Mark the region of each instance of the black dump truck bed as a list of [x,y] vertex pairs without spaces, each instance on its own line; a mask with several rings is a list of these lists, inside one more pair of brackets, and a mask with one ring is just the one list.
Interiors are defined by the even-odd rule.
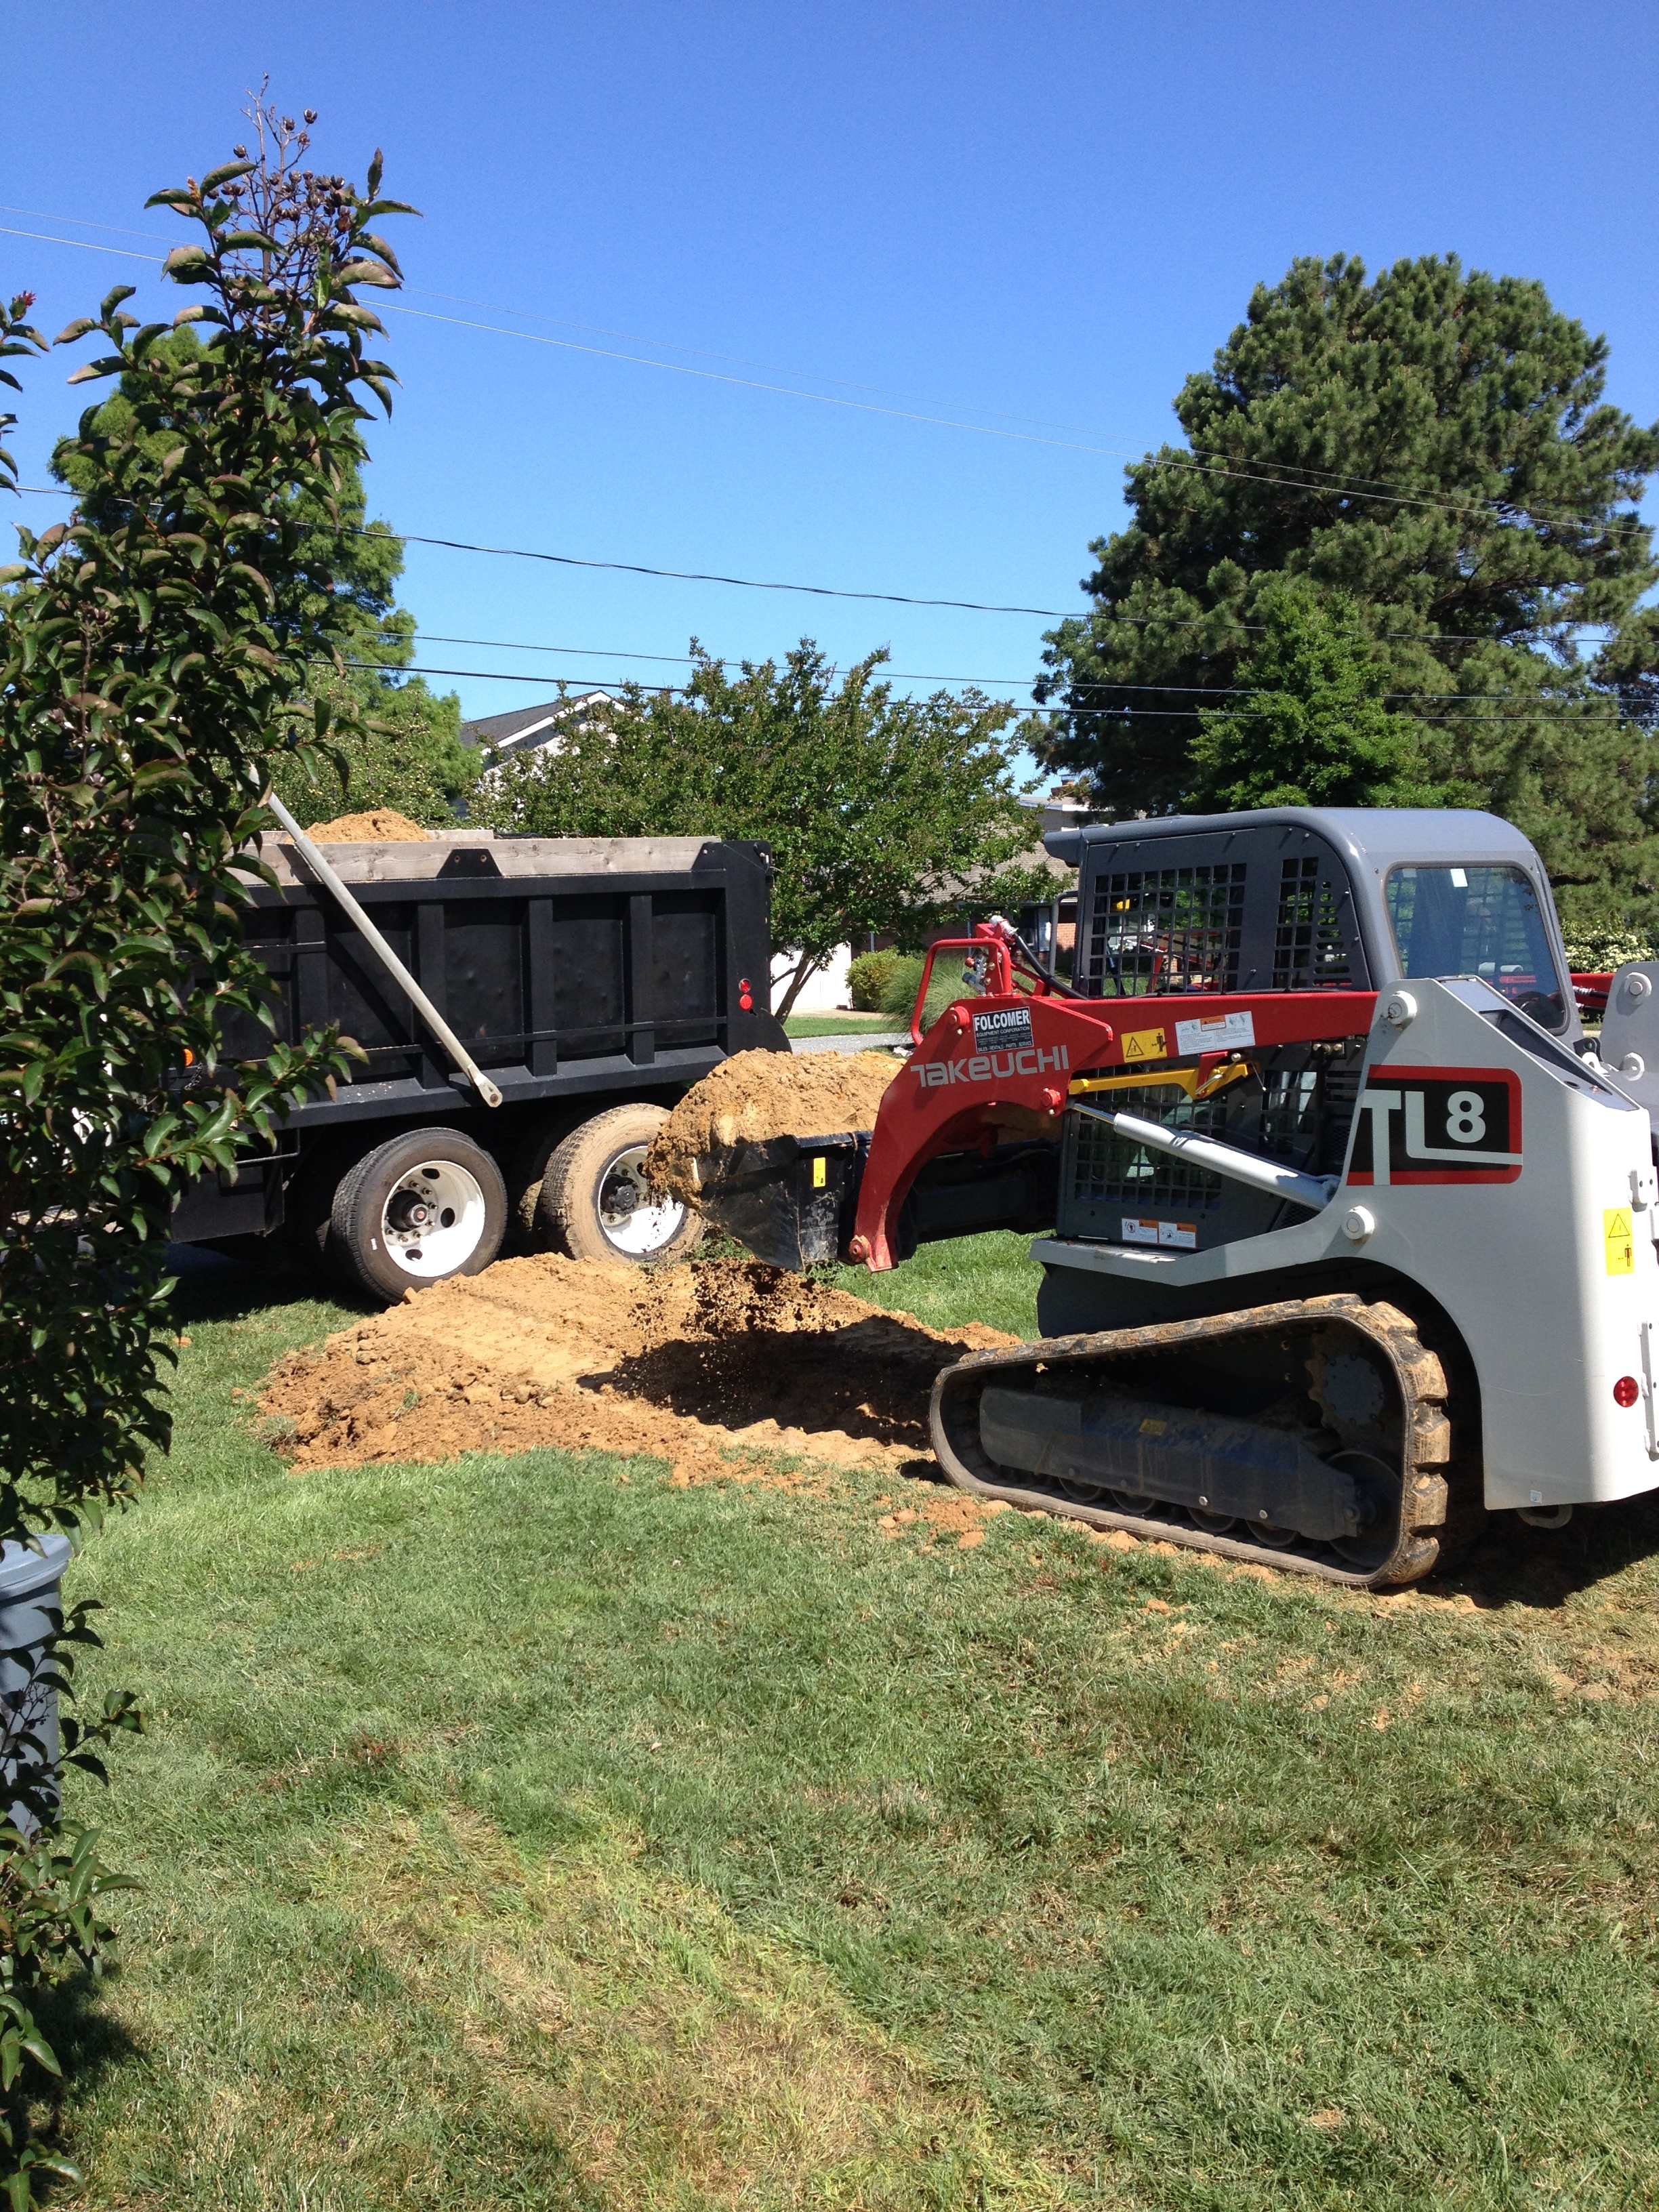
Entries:
[[[459,1266],[431,1268],[437,1233],[422,1242],[410,1279],[474,1270],[495,1255],[514,1206],[529,1225],[554,1152],[600,1114],[637,1167],[639,1134],[718,1060],[744,1049],[789,1049],[769,1010],[769,856],[761,845],[691,838],[589,840],[506,837],[462,829],[421,842],[326,845],[325,857],[502,1097],[499,1109],[486,1109],[354,921],[287,839],[264,845],[279,888],[258,888],[244,934],[269,973],[278,1035],[289,1039],[334,1023],[367,1054],[336,1096],[295,1107],[270,1155],[245,1160],[234,1176],[208,1176],[179,1205],[173,1232],[183,1243],[284,1235],[298,1251],[335,1251],[365,1288],[392,1295],[386,1239],[363,1214],[362,1241],[380,1253],[380,1280],[351,1264],[340,1221],[343,1188],[370,1155],[395,1149],[434,1154],[392,1180],[388,1228],[411,1176],[479,1185],[490,1222]],[[677,1209],[653,1204],[636,1175],[605,1161],[590,1196],[602,1243],[590,1255],[648,1259],[696,1230]],[[260,1025],[240,1015],[226,1026],[229,1055],[254,1057],[269,1047]],[[551,1241],[572,1249],[590,1224],[544,1218]],[[641,1210],[677,1218],[670,1234],[641,1238]],[[465,1159],[441,1159],[449,1133],[462,1139]]]

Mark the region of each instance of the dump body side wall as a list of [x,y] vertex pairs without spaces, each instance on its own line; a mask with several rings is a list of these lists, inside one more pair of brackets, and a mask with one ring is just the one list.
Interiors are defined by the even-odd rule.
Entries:
[[[256,889],[244,936],[270,977],[270,1008],[277,1036],[290,1041],[333,1023],[367,1054],[332,1097],[309,1098],[293,1108],[269,1159],[247,1158],[234,1176],[206,1176],[174,1214],[174,1237],[185,1242],[267,1231],[282,1220],[282,1190],[319,1139],[363,1145],[423,1121],[462,1127],[493,1149],[514,1143],[529,1109],[637,1098],[672,1100],[720,1060],[744,1050],[789,1048],[769,1008],[770,863],[763,847],[714,841],[582,841],[580,853],[560,852],[553,841],[449,839],[434,846],[331,848],[330,856],[398,957],[503,1094],[502,1109],[487,1114],[331,896],[284,860],[277,886]],[[224,1024],[229,1059],[261,1057],[270,1038],[260,1023],[237,1013]]]

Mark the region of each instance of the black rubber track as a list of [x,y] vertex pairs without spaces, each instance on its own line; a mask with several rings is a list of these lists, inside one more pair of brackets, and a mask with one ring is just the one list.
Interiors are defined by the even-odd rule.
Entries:
[[[1178,1322],[1044,1340],[1012,1349],[975,1353],[939,1372],[932,1392],[931,1424],[934,1452],[954,1484],[975,1496],[1190,1547],[1358,1588],[1389,1588],[1420,1580],[1438,1564],[1453,1504],[1446,1377],[1439,1358],[1425,1347],[1410,1317],[1395,1307],[1343,1293]],[[1400,1394],[1387,1419],[1398,1493],[1393,1528],[1382,1535],[1387,1555],[1369,1569],[1350,1565],[1331,1547],[1299,1540],[1283,1547],[1203,1529],[1179,1507],[1149,1504],[1144,1514],[1067,1496],[1042,1478],[1000,1467],[987,1456],[979,1440],[978,1397],[988,1382],[1018,1374],[1074,1370],[1097,1384],[1130,1359],[1224,1347],[1235,1359],[1257,1337],[1278,1364],[1304,1335],[1308,1340],[1306,1419],[1321,1425],[1328,1442],[1358,1443],[1375,1456],[1376,1440],[1347,1437],[1321,1401],[1322,1360],[1346,1339],[1381,1354]]]

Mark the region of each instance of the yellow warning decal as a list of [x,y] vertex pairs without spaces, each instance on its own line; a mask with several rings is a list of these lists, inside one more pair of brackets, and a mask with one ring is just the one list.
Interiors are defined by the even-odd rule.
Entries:
[[1127,1063],[1158,1060],[1167,1057],[1165,1030],[1161,1028],[1125,1033],[1122,1038],[1123,1060]]
[[1634,1273],[1634,1245],[1631,1208],[1605,1209],[1603,1214],[1606,1272],[1609,1277]]
[[817,1154],[812,1158],[811,1187],[815,1189],[824,1189],[827,1186],[827,1160],[823,1154]]

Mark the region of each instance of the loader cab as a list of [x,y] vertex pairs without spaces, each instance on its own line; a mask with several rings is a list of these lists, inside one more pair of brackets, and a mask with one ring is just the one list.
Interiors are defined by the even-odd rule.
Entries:
[[1128,822],[1050,832],[1044,843],[1054,858],[1079,869],[1073,984],[1093,996],[1379,988],[1412,979],[1478,975],[1569,1046],[1582,1034],[1544,867],[1527,840],[1498,817],[1472,811],[1274,809],[1231,815]]

